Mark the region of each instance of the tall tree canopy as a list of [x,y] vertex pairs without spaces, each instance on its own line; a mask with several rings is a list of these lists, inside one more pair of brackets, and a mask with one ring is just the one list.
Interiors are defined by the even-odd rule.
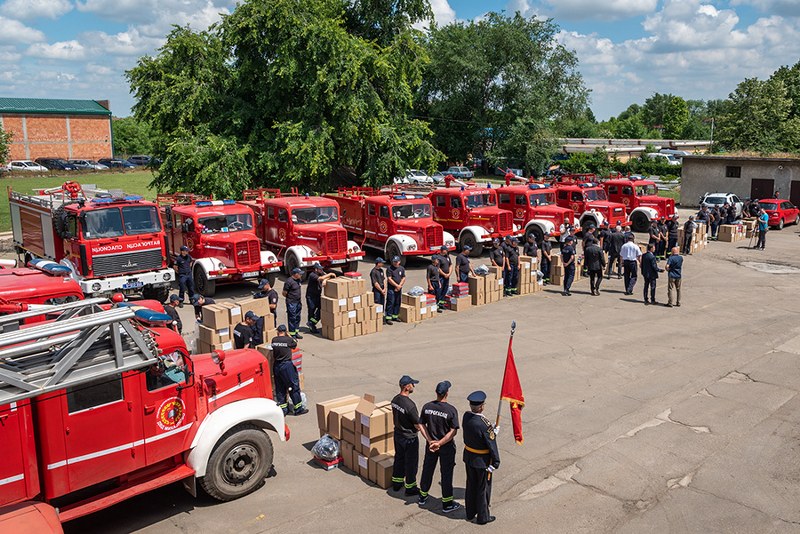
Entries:
[[428,119],[435,134],[435,144],[453,160],[465,160],[469,154],[480,153],[493,159],[508,158],[524,161],[529,168],[542,168],[552,154],[554,127],[557,121],[585,117],[588,93],[577,70],[577,59],[574,53],[561,46],[555,39],[558,28],[552,21],[493,13],[480,20],[432,28],[426,41],[431,61],[428,65],[418,99],[417,112]]
[[10,146],[12,135],[10,132],[5,132],[0,125],[0,163],[6,162],[8,160],[10,153]]
[[133,117],[126,117],[112,119],[112,134],[115,155],[127,157],[136,154],[150,154],[153,148],[152,137],[152,133],[148,124]]
[[427,1],[327,0],[246,0],[218,25],[201,32],[175,27],[156,57],[143,57],[127,75],[136,99],[134,116],[151,124],[156,141],[154,151],[163,161],[153,184],[160,189],[202,192],[223,196],[237,195],[243,188],[256,185],[326,189],[337,175],[358,176],[368,184],[385,183],[407,166],[432,167],[443,158],[430,141],[432,134],[426,122],[412,117],[413,98],[429,57],[412,25],[430,13]]

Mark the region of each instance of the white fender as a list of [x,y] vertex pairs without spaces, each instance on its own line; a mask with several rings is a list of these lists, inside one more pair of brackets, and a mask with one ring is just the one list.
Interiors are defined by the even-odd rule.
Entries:
[[223,262],[219,259],[215,258],[199,258],[195,260],[193,269],[199,266],[203,271],[206,277],[210,280],[219,278],[219,275],[212,275],[208,274],[212,271],[215,271],[227,268]]
[[474,225],[472,226],[468,226],[462,229],[459,234],[459,243],[465,234],[472,234],[476,242],[476,243],[487,242],[491,242],[493,238],[489,237],[485,238],[482,236],[489,234],[488,229],[481,226]]
[[641,206],[634,209],[629,215],[627,220],[630,220],[635,213],[643,213],[650,221],[655,219],[656,221],[658,218],[658,212],[654,209],[650,207],[645,207]]
[[532,219],[526,223],[525,230],[525,234],[527,234],[531,226],[535,226],[539,228],[543,234],[548,232],[552,234],[555,232],[555,227],[554,223],[548,220],[538,219]]
[[455,239],[453,235],[446,231],[443,231],[443,243],[445,247],[451,248],[455,247]]
[[347,244],[347,248],[348,252],[355,253],[357,253],[361,251],[360,245],[354,241],[348,239]]
[[[418,250],[418,244],[416,240],[412,237],[408,235],[402,234],[394,234],[386,241],[385,251],[388,251],[388,246],[390,243],[394,243],[398,246],[401,253],[408,251],[414,251]],[[388,252],[385,253],[388,255]]]
[[285,424],[283,412],[273,400],[264,398],[251,398],[230,403],[209,414],[201,424],[193,440],[186,462],[195,472],[196,477],[203,477],[206,473],[207,464],[215,446],[222,436],[230,429],[242,423],[251,423],[263,429],[275,430],[281,442],[285,441],[284,428]]
[[605,220],[604,216],[601,213],[594,210],[589,211],[585,212],[581,215],[580,220],[580,224],[582,227],[584,222],[587,218],[591,218],[595,221],[595,225],[599,228]]
[[[305,245],[296,245],[288,248],[284,256],[284,265],[287,265],[289,256],[294,255],[298,259],[299,267],[303,268],[310,267],[314,262],[304,261],[303,258],[316,256],[317,253]],[[262,265],[264,262],[263,257],[264,251],[262,251]]]
[[266,251],[262,250],[260,253],[260,260],[262,265],[266,264],[275,263],[279,261],[277,257],[274,253],[270,251]]

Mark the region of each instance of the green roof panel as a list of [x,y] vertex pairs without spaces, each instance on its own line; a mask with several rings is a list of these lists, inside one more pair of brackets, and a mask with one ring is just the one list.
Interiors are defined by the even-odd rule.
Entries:
[[0,97],[0,114],[18,113],[21,114],[59,114],[96,115],[111,115],[111,112],[96,101],[89,100],[50,99],[28,98]]

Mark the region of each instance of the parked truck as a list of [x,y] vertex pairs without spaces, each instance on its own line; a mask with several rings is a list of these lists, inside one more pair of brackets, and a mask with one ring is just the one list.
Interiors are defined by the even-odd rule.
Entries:
[[343,226],[353,238],[361,243],[361,248],[368,247],[380,250],[388,260],[397,255],[404,265],[408,256],[421,256],[435,254],[444,245],[450,250],[455,250],[455,240],[451,234],[444,231],[442,225],[433,220],[431,202],[424,193],[417,194],[405,193],[387,193],[367,187],[342,187],[335,193],[324,195],[338,203]]
[[287,275],[295,268],[307,270],[317,261],[326,268],[340,267],[345,271],[357,271],[358,262],[366,254],[356,242],[348,239],[347,231],[342,225],[339,218],[339,207],[336,201],[321,196],[299,195],[296,189],[287,194],[275,189],[253,189],[244,191],[242,204],[249,206],[256,213],[256,231],[263,248],[272,252],[281,259]]
[[513,214],[515,224],[521,228],[525,236],[534,235],[537,242],[541,241],[546,233],[557,239],[566,229],[567,225],[574,225],[574,213],[572,209],[558,206],[556,202],[556,190],[541,184],[530,183],[530,184],[507,185],[497,188],[500,208],[508,210]]
[[632,175],[627,177],[615,178],[603,181],[599,184],[605,189],[609,201],[616,202],[623,204],[628,212],[628,217],[631,222],[632,230],[639,232],[647,231],[651,221],[663,218],[671,218],[676,212],[674,199],[658,196],[658,190],[655,183],[640,176]]
[[554,182],[556,193],[556,201],[559,206],[571,209],[574,213],[582,229],[586,229],[590,225],[597,227],[606,222],[612,227],[617,225],[624,226],[629,224],[625,207],[622,203],[608,202],[605,190],[594,182]]
[[157,206],[137,196],[127,195],[120,191],[107,191],[66,181],[62,186],[38,191],[34,194],[25,194],[8,189],[9,204],[14,245],[17,252],[27,264],[36,259],[43,259],[69,268],[71,277],[78,282],[86,296],[109,296],[117,292],[165,301],[175,274],[168,266],[165,237]]
[[[223,502],[246,495],[261,487],[273,470],[273,432],[281,442],[290,438],[282,411],[272,399],[272,387],[267,360],[258,350],[246,349],[191,356],[181,336],[166,326],[170,316],[149,310],[120,306],[98,308],[101,298],[52,306],[50,310],[58,319],[0,333],[0,441],[4,455],[0,467],[0,523],[6,532],[24,533],[57,530],[45,521],[56,511],[62,523],[111,506],[139,494],[179,481],[195,496],[197,483],[212,497]],[[19,511],[28,506],[41,512],[41,527],[22,531]],[[0,324],[24,323],[24,313],[0,317]]]
[[273,285],[282,264],[273,252],[261,250],[261,244],[255,231],[253,209],[232,200],[214,200],[208,197],[186,193],[158,194],[156,201],[160,207],[167,229],[168,252],[172,262],[180,253],[180,248],[185,245],[194,259],[193,276],[196,290],[204,296],[214,296],[218,284],[235,283],[267,277]]

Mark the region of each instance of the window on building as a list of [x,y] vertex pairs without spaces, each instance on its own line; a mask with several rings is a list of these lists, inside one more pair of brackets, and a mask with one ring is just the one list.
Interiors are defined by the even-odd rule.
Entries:
[[726,166],[725,176],[729,178],[740,178],[741,176],[741,166]]

